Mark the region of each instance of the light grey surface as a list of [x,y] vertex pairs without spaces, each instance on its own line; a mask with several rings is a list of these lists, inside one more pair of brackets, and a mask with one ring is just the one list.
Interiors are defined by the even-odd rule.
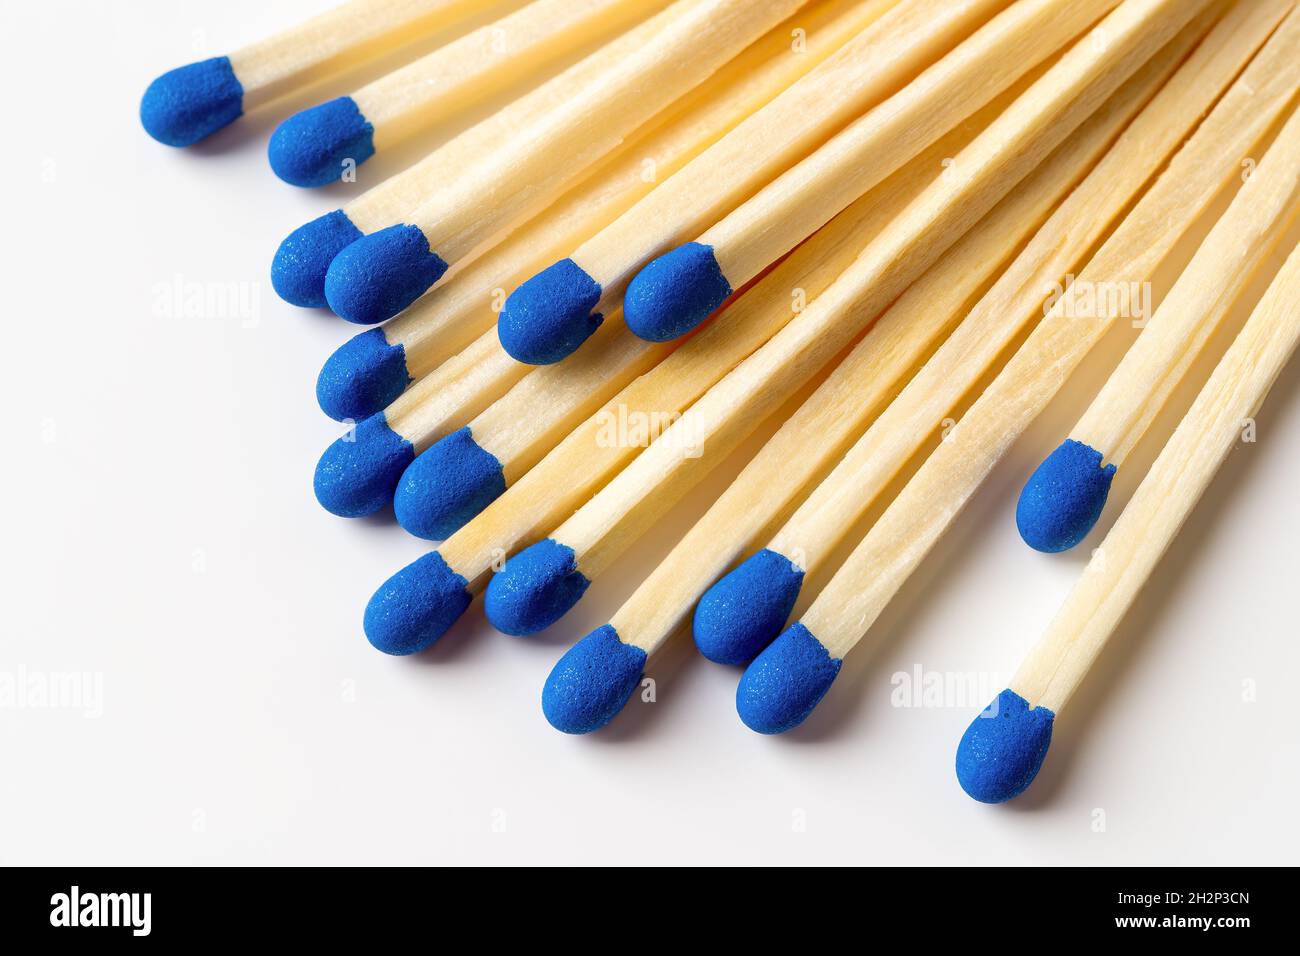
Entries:
[[[952,773],[954,747],[969,719],[998,690],[1053,614],[1087,555],[1043,557],[1020,544],[1010,516],[1021,480],[1061,437],[1105,372],[1093,362],[1009,456],[878,624],[879,650],[851,655],[829,698],[803,728],[783,739],[760,738],[739,724],[732,700],[737,673],[702,662],[685,641],[653,663],[657,703],[634,702],[606,732],[578,740],[555,733],[540,715],[540,684],[567,643],[604,621],[723,483],[719,474],[592,588],[580,609],[536,640],[494,634],[476,609],[429,655],[398,661],[373,652],[360,633],[360,612],[374,587],[425,548],[384,519],[347,522],[320,511],[309,487],[316,456],[340,430],[315,408],[314,378],[324,357],[356,328],[280,304],[266,276],[272,250],[286,231],[340,201],[279,184],[264,162],[265,121],[190,153],[149,141],[134,115],[145,83],[163,69],[252,39],[326,3],[151,3],[20,5],[0,43],[12,132],[3,249],[8,334],[2,383],[9,426],[1,481],[6,508],[0,674],[29,688],[0,705],[0,864],[507,862],[1208,863],[1295,862],[1298,838],[1294,801],[1300,758],[1292,701],[1297,672],[1295,465],[1300,454],[1300,369],[1288,369],[1258,421],[1258,443],[1238,448],[1059,726],[1048,762],[1033,790],[1012,807],[986,808],[963,796]],[[978,685],[975,698],[949,692],[931,706],[900,707],[898,677],[916,670]],[[88,674],[87,699],[44,708],[30,695],[63,674]],[[1111,520],[1160,442],[1147,441],[1117,485]],[[394,167],[363,167],[363,182]]]

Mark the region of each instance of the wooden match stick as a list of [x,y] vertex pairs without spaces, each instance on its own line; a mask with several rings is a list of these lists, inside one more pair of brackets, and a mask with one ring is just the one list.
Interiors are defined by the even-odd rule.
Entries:
[[498,149],[480,153],[438,183],[396,224],[355,241],[334,258],[326,272],[325,295],[331,308],[347,320],[369,325],[398,314],[432,286],[448,267],[503,230],[545,207],[581,174],[645,122],[700,83],[763,34],[801,7],[806,0],[677,0],[669,8],[632,29],[538,89],[545,107],[524,117]]
[[[543,711],[556,728],[575,734],[599,729],[620,710],[641,674],[641,668],[628,665],[654,655],[686,622],[708,584],[787,517],[809,485],[849,447],[892,393],[892,381],[922,358],[930,345],[956,323],[970,300],[1103,151],[1130,114],[1144,102],[1206,27],[1208,22],[1190,26],[1091,119],[903,295],[779,431],[613,617],[569,652],[587,663],[584,679],[549,683]],[[741,602],[767,602],[761,587],[740,596]],[[560,675],[578,673],[562,663],[556,667]],[[610,653],[592,656],[590,646],[602,647]],[[1204,60],[1187,66],[1208,67]]]
[[390,654],[410,654],[429,646],[458,618],[508,554],[536,540],[579,508],[654,435],[607,435],[610,421],[674,417],[792,318],[795,293],[815,298],[853,261],[869,237],[881,231],[941,171],[944,157],[957,152],[997,113],[992,106],[947,135],[916,163],[900,171],[845,211],[728,307],[733,311],[729,324],[706,327],[678,348],[653,371],[628,385],[485,509],[433,552],[398,572],[372,596],[366,612],[366,634],[374,646]]
[[[591,578],[781,404],[865,328],[867,324],[1092,113],[1097,105],[1090,91],[1099,86],[1112,89],[1155,52],[1144,48],[1146,34],[1108,36],[1108,44],[1098,44],[1085,37],[954,159],[960,174],[933,182],[811,306],[701,398],[672,427],[549,537],[514,556],[488,586],[484,605],[492,624],[509,634],[527,634],[552,624],[580,598]],[[1093,58],[1106,60],[1121,78],[1094,71]],[[707,442],[709,459],[682,453],[699,448]]]
[[1131,348],[1065,440],[1035,471],[1020,494],[1016,514],[1017,526],[1025,542],[1039,551],[1058,552],[1071,548],[1085,538],[1103,511],[1113,478],[1263,260],[1267,256],[1300,206],[1300,113],[1293,114],[1233,200]]
[[268,156],[273,171],[284,181],[300,187],[319,187],[339,180],[344,171],[361,165],[379,150],[389,149],[415,133],[526,78],[571,52],[613,36],[663,6],[670,0],[538,0],[348,94],[297,113],[282,122],[269,139]]
[[956,760],[957,779],[969,795],[982,802],[999,803],[1014,798],[1032,783],[1048,751],[1054,722],[1073,695],[1240,436],[1242,422],[1254,416],[1300,339],[1300,247],[1294,249],[1085,569],[1040,641],[1025,660],[1009,686],[969,727],[959,743]]
[[[701,599],[694,616],[694,640],[705,657],[724,664],[746,664],[783,631],[807,576],[817,572],[891,481],[1032,320],[1042,315],[1043,290],[1063,282],[1145,187],[1289,9],[1289,2],[1238,5],[1211,33],[1166,86],[1161,85],[1209,26],[1209,15],[1194,21],[1106,104],[1074,138],[1093,132],[1092,147],[1102,160],[1061,205],[941,347],[765,547],[713,585]],[[1140,107],[1142,112],[1110,148],[1110,140]],[[1071,140],[1058,149],[1057,164],[1062,150],[1082,148]]]
[[[406,391],[383,412],[367,418],[351,432],[328,447],[318,463],[314,485],[318,500],[327,510],[346,518],[374,513],[389,503],[402,475],[415,455],[421,454],[436,441],[459,430],[522,379],[532,368],[515,362],[501,351],[491,330],[469,348]],[[886,213],[899,210],[916,194],[940,157],[934,157],[930,166],[899,174],[876,190],[870,221],[883,228]],[[718,367],[709,385],[761,343],[762,337],[738,353],[715,344],[716,354],[707,358],[708,367]],[[415,496],[408,496],[401,513],[413,528],[428,527],[434,522],[428,511],[433,501],[417,510]],[[476,471],[479,482],[461,485],[463,491],[486,488],[496,474],[492,467]],[[948,140],[948,148],[953,152],[972,137],[977,126],[967,125]],[[472,445],[466,445],[456,461],[484,459]],[[629,378],[626,368],[610,367],[605,372],[611,377]],[[863,208],[847,219],[862,224],[866,203],[864,196]],[[626,356],[628,367],[640,361],[638,351]],[[583,399],[569,391],[568,409]],[[650,405],[649,411],[668,412],[667,407]],[[714,340],[702,336],[701,349]],[[735,342],[748,341],[746,331]],[[788,320],[788,309],[778,314]],[[763,338],[776,331],[773,325]],[[544,426],[549,432],[553,419]]]
[[[412,381],[416,384],[473,342],[476,353],[499,347],[495,330],[499,296],[595,233],[726,132],[848,41],[881,4],[846,0],[830,0],[788,19],[723,67],[707,85],[692,91],[639,131],[563,197],[482,256],[452,269],[444,280],[394,321],[355,336],[328,359],[317,382],[317,396],[322,408],[333,418],[360,420],[385,409]],[[511,360],[498,368],[518,366],[513,375],[497,379],[501,386],[487,401],[497,399],[529,370]],[[791,33],[802,30],[806,44],[802,53],[791,52]],[[474,340],[490,332],[491,347]],[[444,384],[429,383],[430,394],[438,394]],[[323,269],[318,279],[323,297]]]
[[[569,85],[589,87],[604,83],[603,72],[617,67],[627,44],[626,36],[527,94],[445,144],[403,172],[389,178],[341,207],[300,226],[281,241],[270,270],[276,293],[287,302],[304,307],[319,308],[327,305],[324,287],[326,273],[335,256],[354,241],[403,221],[424,199],[457,179],[465,168],[476,165],[481,157],[511,149],[519,132],[564,99]],[[843,11],[851,35],[899,0],[871,0]],[[804,72],[800,65],[796,65],[778,89],[766,94],[763,81],[754,86],[752,103],[740,95],[731,124],[758,107]],[[779,40],[768,37],[759,42],[770,56],[779,48],[789,51],[789,31]],[[786,59],[807,58],[806,63],[811,67],[822,57],[820,42],[810,39],[808,53]],[[838,16],[826,23],[828,46],[834,47],[842,26]],[[661,112],[663,117],[686,115],[677,111],[682,99]],[[756,53],[748,68],[757,69],[763,53]],[[647,125],[663,130],[658,115]],[[817,22],[819,11],[810,11],[808,21]],[[705,92],[693,105],[697,107],[708,100]],[[727,74],[734,79],[744,76],[747,70]],[[473,257],[473,251],[462,258],[461,263]]]
[[143,97],[140,113],[145,130],[158,141],[177,148],[192,145],[231,123],[244,113],[277,98],[459,22],[482,6],[479,0],[353,0],[290,29],[231,54],[193,63],[167,72],[152,82]]
[[560,366],[533,368],[520,381],[465,426],[445,435],[419,453],[404,471],[393,493],[394,512],[400,525],[411,534],[431,540],[445,540],[487,506],[632,379],[650,372],[671,349],[671,345],[644,343],[614,325],[599,333],[591,348]]
[[666,181],[615,222],[513,291],[498,322],[504,348],[520,362],[551,364],[572,353],[621,302],[625,283],[644,263],[704,229],[872,105],[888,97],[1008,2],[1004,0],[902,0],[832,56]]
[[[750,664],[737,690],[737,708],[744,723],[762,733],[784,732],[803,722],[830,688],[845,655],[859,643],[894,594],[933,546],[1008,447],[1042,409],[1116,317],[1113,313],[1085,323],[1067,318],[1061,298],[989,386],[922,465],[809,607],[808,611]],[[1300,17],[1293,11],[1075,280],[1097,284],[1146,281],[1223,187],[1240,174],[1239,157],[1246,156],[1287,107],[1300,79]]]
[[[899,92],[864,115],[693,240],[650,262],[630,281],[624,301],[624,320],[639,337],[662,342],[686,333],[713,312],[731,289],[742,285],[889,172],[905,162],[959,118],[977,108],[1072,39],[1115,4],[1108,2],[1076,3],[1059,0],[1022,0],[998,15]],[[1178,0],[1149,0],[1125,4],[1107,23],[1107,29],[1130,34],[1142,33],[1153,49],[1161,45],[1186,23],[1197,7]],[[1105,64],[1096,63],[1099,76]]]
[[[538,367],[465,428],[445,436],[417,457],[403,475],[393,496],[398,522],[411,533],[434,540],[446,538],[501,493],[582,420],[595,413],[603,402],[663,358],[669,347],[635,338],[618,322],[600,329],[590,347],[561,366]],[[798,283],[805,298],[821,291],[840,270],[826,262],[813,272],[810,257],[837,244],[843,249],[849,229],[864,237],[882,230],[890,213],[899,211],[941,167],[942,160],[958,151],[1011,100],[1008,94],[959,126],[909,168],[893,177],[797,256],[794,264],[781,272],[780,282]],[[663,362],[640,384],[646,405],[629,406],[626,395],[599,412],[607,421],[655,418],[664,424],[777,330],[794,313],[774,307],[764,311],[764,321],[738,337],[705,338],[679,359]],[[752,324],[756,304],[773,284],[766,283],[762,292],[751,293],[733,317]],[[427,433],[414,433],[400,421],[395,427],[418,447],[427,444]],[[851,251],[860,251],[861,239]],[[775,300],[789,294],[788,287]]]

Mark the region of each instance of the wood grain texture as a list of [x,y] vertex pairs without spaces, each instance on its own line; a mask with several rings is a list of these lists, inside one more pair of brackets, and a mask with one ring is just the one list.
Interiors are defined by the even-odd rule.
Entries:
[[1243,422],[1254,415],[1300,340],[1300,250],[1294,249],[1274,280],[1094,555],[1049,627],[1012,680],[1011,687],[1034,706],[1042,705],[1060,714],[1241,435]]
[[482,0],[352,0],[282,32],[229,54],[231,64],[244,89],[244,110],[252,110],[277,97],[364,62],[459,21],[481,8]]
[[[560,199],[483,254],[456,264],[442,281],[406,311],[382,327],[388,343],[403,345],[410,375],[417,381],[488,332],[495,343],[495,322],[502,297],[619,216],[696,155],[831,54],[859,30],[864,17],[883,5],[877,0],[826,0],[779,25],[720,70],[709,83],[692,91],[635,134]],[[803,30],[807,44],[799,54],[791,50],[791,31]]]
[[[619,305],[626,284],[644,263],[691,238],[751,195],[764,184],[811,151],[858,114],[893,93],[1009,1],[1005,0],[905,0],[881,16],[866,21],[861,32],[823,63],[721,139],[612,224],[572,252],[571,258],[603,287],[599,310]],[[879,16],[879,7],[868,10]]]
[[[976,110],[1057,51],[1114,6],[1118,0],[1020,0],[994,18],[898,92],[863,115],[703,233],[696,241],[711,247],[724,275],[734,288],[744,283],[863,193],[908,160],[963,117]],[[1150,41],[1158,47],[1182,22],[1174,14],[1185,6],[1167,1],[1168,15],[1148,29]]]
[[[886,510],[801,619],[835,656],[843,656],[861,640],[890,599],[942,535],[1000,457],[1049,401],[1115,318],[1081,322],[1064,317],[1063,299],[1058,302]],[[1246,155],[1285,109],[1300,78],[1300,20],[1293,11],[1075,280],[1096,283],[1146,281],[1221,189],[1239,174],[1238,158]]]
[[1070,434],[1103,453],[1107,462],[1122,464],[1163,406],[1300,207],[1300,111],[1295,111],[1285,125],[1156,311]]
[[[457,261],[502,230],[544,208],[581,174],[669,104],[699,85],[742,50],[800,8],[806,0],[678,0],[671,7],[630,30],[486,122],[510,127],[495,149],[481,150],[469,162],[458,164],[453,175],[426,183],[428,189],[405,219],[423,231],[431,247],[446,263]],[[515,108],[526,101],[526,112]]]

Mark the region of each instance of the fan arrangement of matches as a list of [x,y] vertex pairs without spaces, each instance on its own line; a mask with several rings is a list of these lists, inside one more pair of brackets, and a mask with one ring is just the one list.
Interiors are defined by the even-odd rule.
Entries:
[[[527,636],[559,622],[603,571],[766,421],[780,426],[609,621],[569,647],[543,683],[542,713],[561,732],[592,733],[617,716],[666,642],[689,631],[706,659],[743,668],[735,700],[741,721],[765,735],[798,727],[830,690],[843,662],[1001,458],[1121,316],[1117,301],[1075,291],[1146,282],[1225,192],[1231,198],[1076,426],[1026,481],[1013,518],[1029,547],[1055,553],[1079,545],[1102,516],[1113,479],[1251,281],[1281,261],[1259,300],[1008,688],[972,721],[956,750],[957,779],[974,799],[995,804],[1018,796],[1040,771],[1056,721],[1300,340],[1300,251],[1277,248],[1300,206],[1300,13],[1289,0],[355,0],[274,38],[163,74],[145,92],[140,119],[154,139],[181,148],[317,82],[464,24],[457,37],[364,86],[284,119],[268,142],[272,170],[293,186],[318,187],[492,95],[507,103],[407,168],[288,235],[273,256],[272,284],[285,301],[368,326],[327,359],[316,388],[322,410],[356,427],[322,454],[314,492],[328,512],[352,518],[392,507],[404,530],[441,544],[385,581],[364,609],[364,633],[378,651],[403,656],[430,648],[482,593],[485,615],[500,632]],[[671,422],[625,442],[603,438],[609,416]]]

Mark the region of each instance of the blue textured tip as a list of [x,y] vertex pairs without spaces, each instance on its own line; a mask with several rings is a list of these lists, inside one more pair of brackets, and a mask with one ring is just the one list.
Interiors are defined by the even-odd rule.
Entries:
[[321,456],[315,471],[314,488],[317,499],[326,510],[343,517],[359,517],[379,511],[390,501],[402,473],[414,458],[413,444],[389,428],[384,414],[380,413],[364,420],[349,434],[333,442]]
[[569,547],[547,538],[525,549],[507,560],[503,569],[492,578],[486,590],[485,609],[489,621],[501,632],[514,636],[523,636],[540,631],[554,623],[579,601],[591,582],[577,569],[574,551]]
[[1030,785],[1039,771],[1050,745],[1054,714],[1044,706],[1030,709],[1026,700],[1007,688],[971,724],[963,735],[956,754],[956,772],[960,784],[968,795],[983,803],[1001,803],[1016,797]]
[[802,723],[824,696],[840,671],[842,660],[833,658],[817,638],[801,622],[796,622],[755,658],[743,674],[737,689],[736,700],[738,714],[749,729],[765,734],[776,734],[790,730]]
[[242,100],[244,91],[227,57],[221,56],[173,69],[154,80],[145,91],[140,108],[140,118],[145,129],[154,139],[169,146],[182,147],[192,145],[231,123],[243,113]]
[[395,491],[393,501],[397,520],[404,529],[415,536],[431,540],[445,540],[503,493],[506,487],[502,466],[496,458],[476,443],[468,426],[444,437],[418,456],[404,472]]
[[732,293],[731,285],[721,271],[711,246],[690,242],[648,263],[631,281],[624,298],[624,318],[629,328],[642,339],[657,342],[669,341],[687,333],[711,315]]
[[374,154],[373,127],[351,97],[344,96],[296,113],[281,123],[271,136],[268,145],[268,157],[273,171],[285,182],[302,187],[320,187],[339,180],[351,160],[351,169],[363,163]]
[[693,622],[695,644],[704,656],[715,663],[737,665],[748,664],[781,633],[798,596],[805,572],[783,555],[769,549],[763,549],[750,557],[714,584],[704,595],[696,606]]
[[604,316],[593,311],[602,296],[602,287],[570,258],[553,264],[526,281],[507,298],[498,320],[498,336],[503,349],[516,361],[534,365],[555,364],[571,354],[600,326]]
[[367,638],[374,647],[387,654],[406,655],[422,651],[441,637],[463,613],[471,601],[466,579],[452,570],[437,551],[425,555],[393,575],[377,590],[368,603],[364,615],[364,628]]
[[341,209],[330,212],[297,228],[282,241],[274,258],[271,269],[272,286],[285,302],[304,308],[324,308],[327,304],[325,293],[325,277],[330,264],[339,253],[364,235]]
[[330,308],[343,319],[360,324],[375,324],[397,315],[427,291],[447,270],[448,264],[431,250],[426,236],[418,227],[407,224],[397,224],[363,237],[345,248],[331,262],[325,276],[325,296]]
[[405,348],[400,344],[389,344],[382,329],[373,329],[354,336],[337,349],[327,360],[318,377],[316,389],[317,400],[322,410],[334,420],[359,420],[383,410],[402,393],[412,380],[405,361]]
[[1102,453],[1083,443],[1067,438],[1036,470],[1023,488],[1016,509],[1017,526],[1024,541],[1038,551],[1053,553],[1068,550],[1083,540],[1097,521],[1104,507],[1116,468],[1113,463],[1102,468]]
[[586,734],[603,727],[622,709],[635,691],[642,676],[647,655],[644,650],[622,643],[614,626],[604,625],[586,636],[566,652],[553,668],[543,688],[542,707],[545,717],[553,727],[567,734]]

